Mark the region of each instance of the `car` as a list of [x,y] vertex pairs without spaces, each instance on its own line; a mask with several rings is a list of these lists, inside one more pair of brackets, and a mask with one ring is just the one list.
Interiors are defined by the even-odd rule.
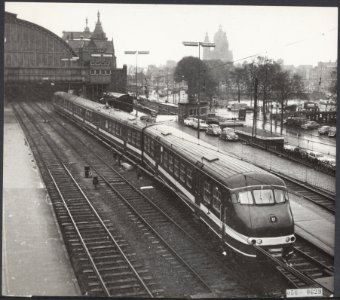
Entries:
[[224,140],[233,141],[237,141],[239,138],[237,134],[235,133],[234,129],[226,127],[224,127],[220,135],[220,139]]
[[189,117],[185,119],[184,118],[184,123],[185,125],[190,127],[191,126],[193,125],[193,120],[196,118]]
[[324,156],[320,158],[319,161],[325,164],[328,164],[334,166],[336,165],[336,161],[334,157],[326,156]]
[[285,144],[284,146],[284,150],[288,152],[297,152],[299,150],[297,146],[289,145],[290,144]]
[[329,131],[328,132],[328,137],[336,137],[336,127],[330,127]]
[[326,134],[328,134],[330,127],[331,126],[323,126],[318,129],[318,133],[321,135]]
[[315,121],[308,121],[300,126],[302,127],[300,128],[307,129],[315,129],[319,127],[320,125]]
[[206,134],[209,135],[219,136],[221,133],[221,127],[220,129],[219,125],[215,124],[210,124],[206,130]]
[[323,154],[318,152],[312,151],[307,151],[308,157],[309,159],[316,160],[322,160],[324,156]]
[[203,120],[194,118],[193,122],[192,123],[192,127],[196,129],[198,129],[199,126],[199,130],[205,130],[207,129],[209,125]]

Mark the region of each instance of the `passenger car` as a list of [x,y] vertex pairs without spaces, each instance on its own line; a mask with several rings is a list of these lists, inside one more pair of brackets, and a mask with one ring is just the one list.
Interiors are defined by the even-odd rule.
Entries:
[[324,134],[328,134],[330,127],[331,126],[322,126],[318,129],[318,133],[321,135]]
[[318,152],[307,150],[308,158],[314,160],[321,160],[324,156],[323,154]]
[[210,124],[206,130],[206,134],[208,135],[212,135],[217,136],[221,134],[221,127],[220,129],[219,125],[215,124]]
[[187,118],[183,120],[185,121],[183,121],[186,126],[190,126],[189,127],[193,125],[193,122],[194,118],[189,117]]
[[192,123],[192,127],[196,129],[198,129],[198,125],[199,126],[199,130],[206,130],[208,127],[208,125],[204,120],[200,119],[199,121],[199,125],[198,123],[198,119],[196,118],[194,118]]
[[329,137],[336,137],[336,127],[330,127],[328,134]]
[[220,135],[220,138],[223,140],[233,141],[237,141],[239,138],[237,134],[235,133],[234,129],[226,127],[224,127]]
[[320,126],[319,123],[318,123],[315,121],[308,121],[300,126],[302,127],[300,128],[307,129],[315,129],[319,127]]

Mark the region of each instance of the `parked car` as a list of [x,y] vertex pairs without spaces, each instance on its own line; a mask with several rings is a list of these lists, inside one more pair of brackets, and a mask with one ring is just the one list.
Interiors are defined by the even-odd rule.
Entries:
[[193,125],[193,120],[196,118],[189,117],[185,119],[184,118],[184,123],[185,125],[190,127],[191,126]]
[[324,156],[323,154],[318,152],[312,151],[307,151],[308,154],[308,158],[314,160],[321,160]]
[[331,126],[321,126],[318,130],[318,132],[320,135],[327,134],[328,134],[330,127]]
[[209,135],[219,136],[221,133],[221,127],[220,129],[219,125],[215,124],[210,124],[206,130],[206,134]]
[[[208,128],[208,124],[203,120],[200,119],[199,124],[199,130],[206,130]],[[196,129],[198,129],[198,119],[196,118],[194,118],[192,122],[192,127]]]
[[307,129],[315,129],[319,127],[320,125],[315,121],[308,121],[300,126],[302,127],[300,128]]
[[220,138],[226,140],[233,141],[237,141],[239,138],[237,134],[235,133],[234,129],[226,127],[224,127],[220,135]]
[[330,127],[329,131],[328,132],[328,136],[331,137],[336,137],[336,127]]

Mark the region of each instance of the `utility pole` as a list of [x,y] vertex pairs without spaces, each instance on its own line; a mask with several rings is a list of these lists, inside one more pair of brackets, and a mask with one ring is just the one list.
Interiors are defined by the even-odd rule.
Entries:
[[256,132],[257,110],[257,94],[258,80],[259,79],[255,78],[254,89],[254,109],[253,120],[253,124],[252,137],[256,137]]

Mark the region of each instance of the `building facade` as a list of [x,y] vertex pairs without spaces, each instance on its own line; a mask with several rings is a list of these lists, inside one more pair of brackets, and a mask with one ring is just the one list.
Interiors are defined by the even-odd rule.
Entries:
[[89,68],[90,78],[90,83],[87,89],[87,96],[93,99],[101,97],[102,93],[108,91],[126,93],[127,77],[127,67],[124,65],[122,69],[118,69],[116,65],[116,59],[113,39],[109,40],[108,39],[103,29],[100,19],[100,14],[98,11],[97,16],[97,20],[93,32],[91,32],[88,26],[88,21],[86,18],[86,25],[83,31],[63,31],[62,37],[77,54],[81,65]]

